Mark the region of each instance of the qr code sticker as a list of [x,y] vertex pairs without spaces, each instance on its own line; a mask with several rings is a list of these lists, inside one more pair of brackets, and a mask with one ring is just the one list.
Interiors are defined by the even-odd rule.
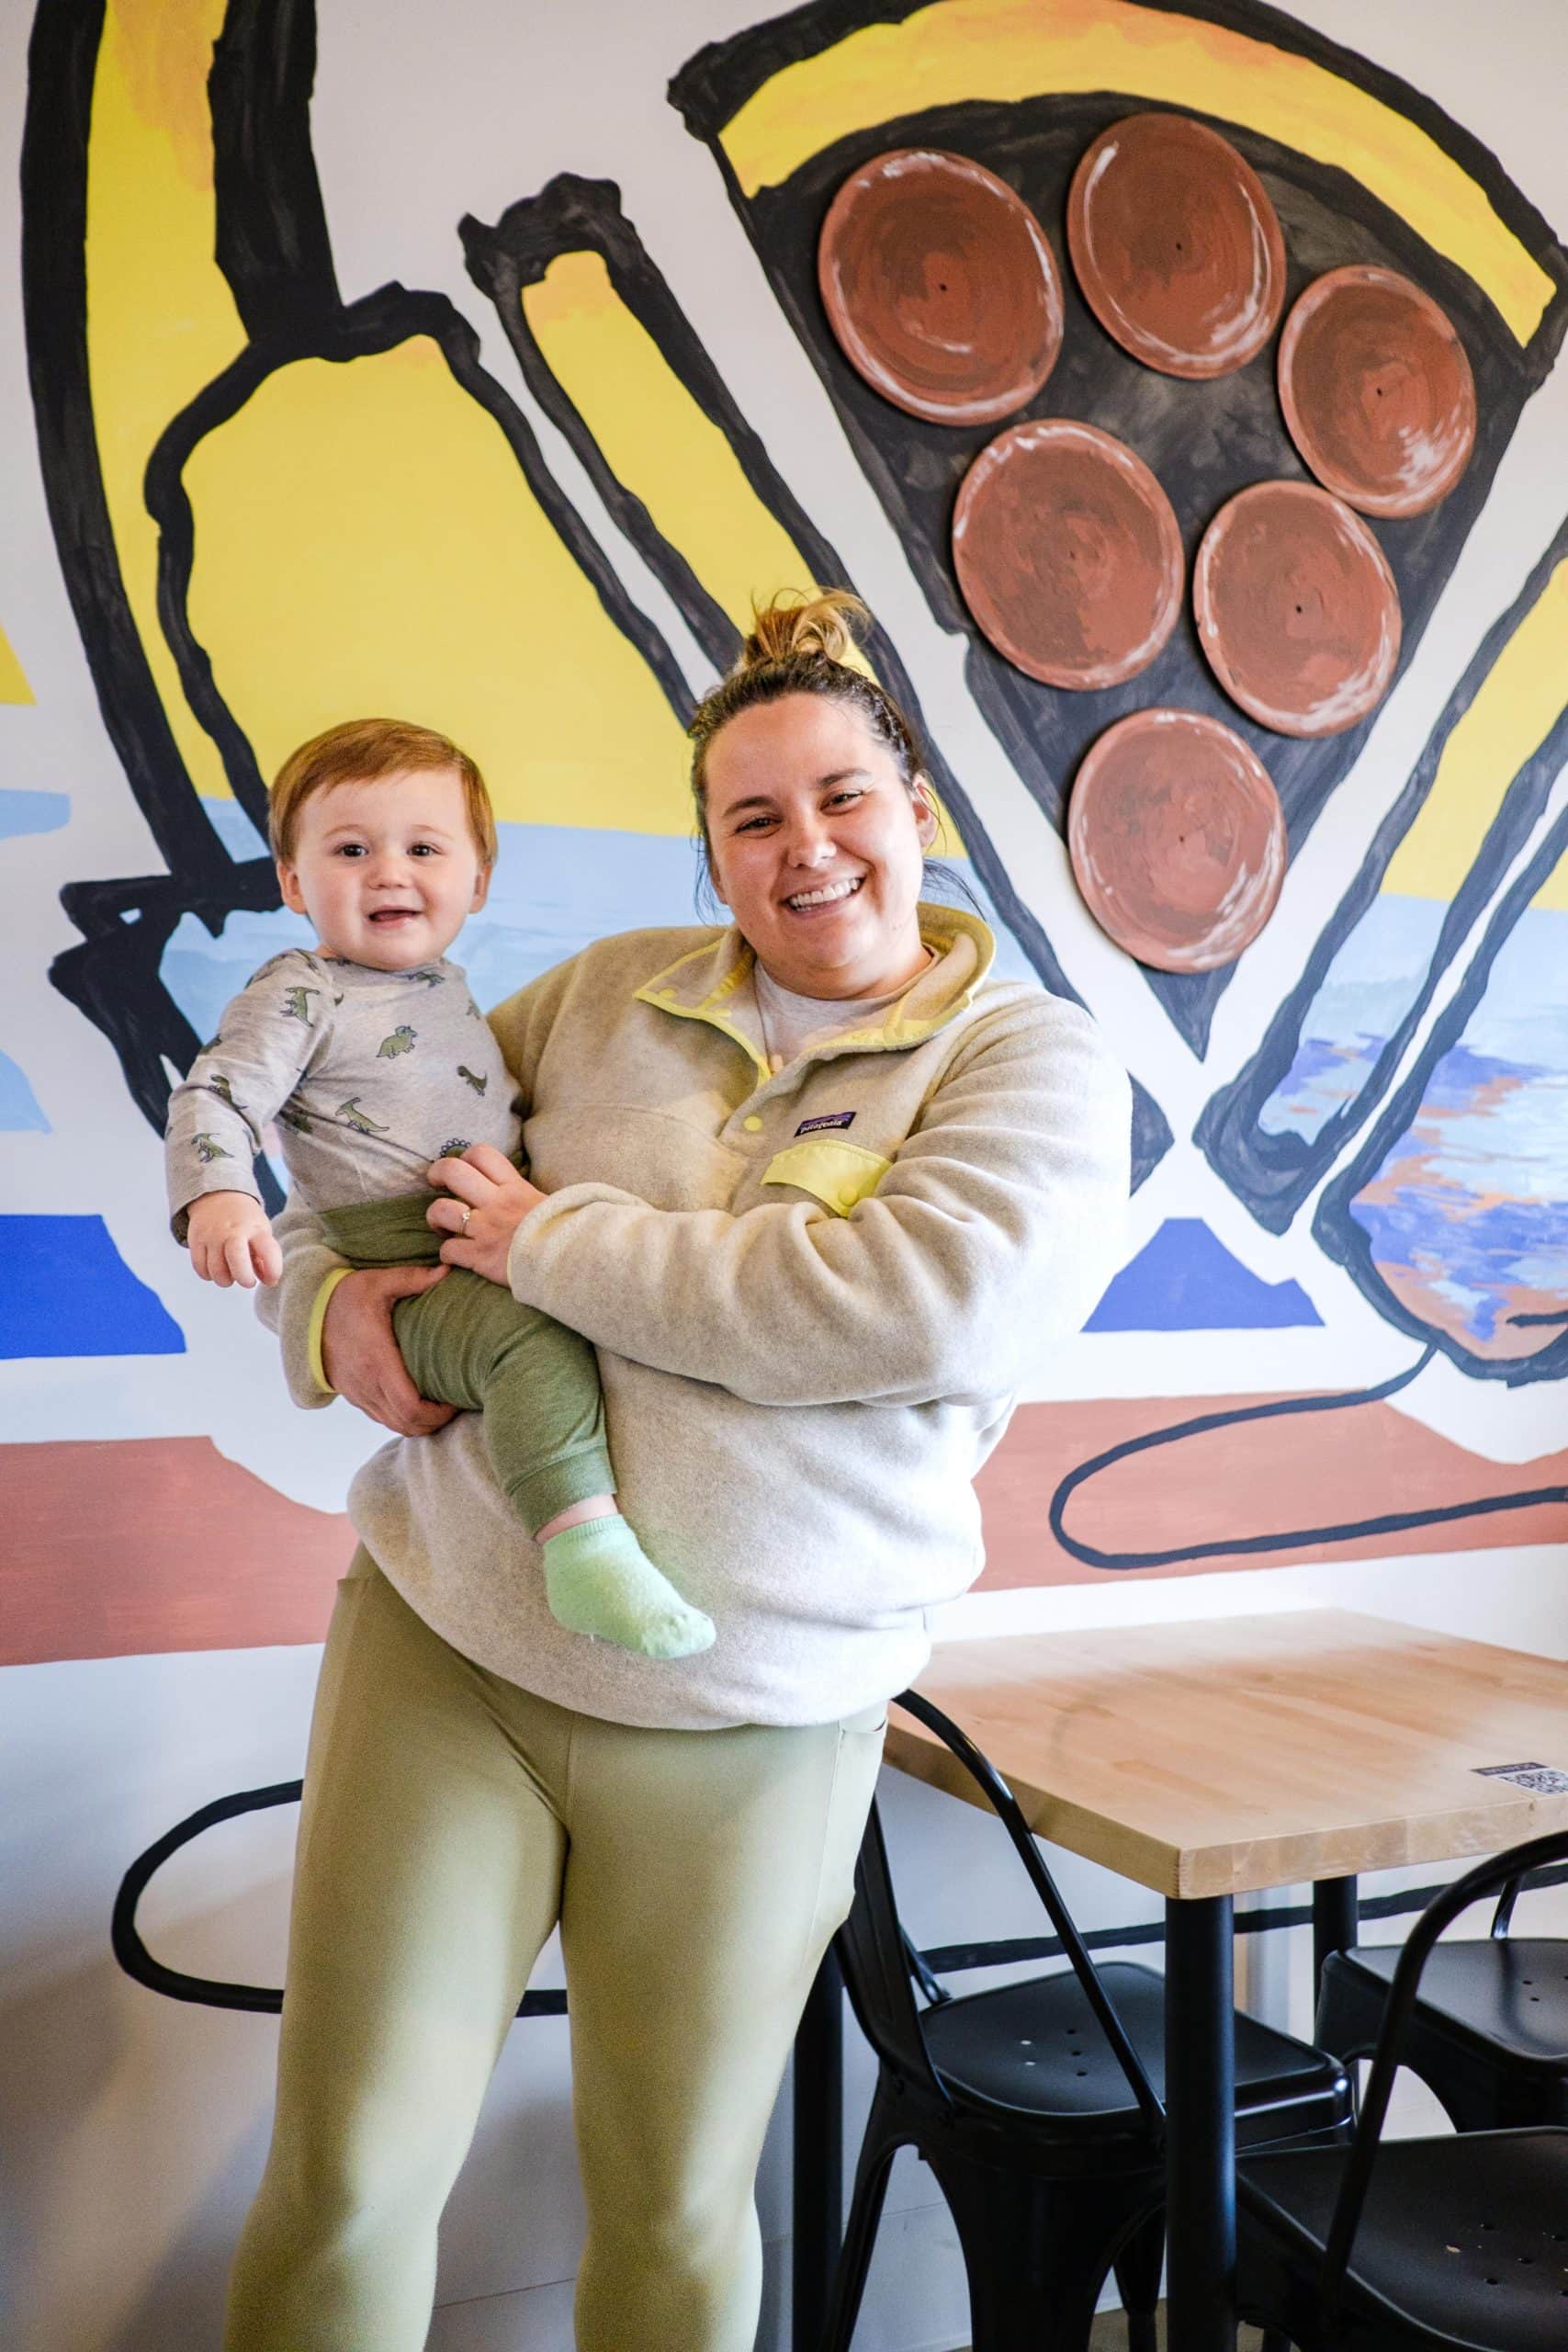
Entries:
[[1529,1792],[1542,1794],[1568,1794],[1568,1772],[1535,1762],[1475,1769],[1479,1776],[1502,1779]]

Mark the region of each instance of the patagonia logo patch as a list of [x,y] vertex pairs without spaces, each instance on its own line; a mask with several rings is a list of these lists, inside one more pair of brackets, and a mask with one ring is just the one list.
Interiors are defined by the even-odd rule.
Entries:
[[853,1111],[811,1118],[801,1123],[795,1132],[797,1137],[831,1130],[846,1129],[852,1125],[857,1114]]

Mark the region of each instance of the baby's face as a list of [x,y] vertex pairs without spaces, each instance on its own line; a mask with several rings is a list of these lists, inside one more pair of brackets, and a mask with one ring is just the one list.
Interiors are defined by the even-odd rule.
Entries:
[[344,783],[317,793],[300,808],[293,864],[277,865],[285,904],[310,920],[324,952],[389,972],[410,970],[444,956],[470,913],[484,904],[490,880],[469,828],[463,781],[455,769],[402,773],[372,781]]

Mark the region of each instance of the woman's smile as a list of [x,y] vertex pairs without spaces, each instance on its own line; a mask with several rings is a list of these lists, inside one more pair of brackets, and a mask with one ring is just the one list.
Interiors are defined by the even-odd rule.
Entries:
[[706,820],[714,883],[763,967],[780,987],[829,1001],[890,993],[924,967],[918,912],[925,849],[936,829],[933,810],[906,782],[896,759],[853,707],[830,697],[800,692],[747,709],[729,720],[712,739],[706,759]]
[[857,875],[818,885],[787,896],[784,902],[795,914],[814,913],[841,904],[860,890],[864,876]]

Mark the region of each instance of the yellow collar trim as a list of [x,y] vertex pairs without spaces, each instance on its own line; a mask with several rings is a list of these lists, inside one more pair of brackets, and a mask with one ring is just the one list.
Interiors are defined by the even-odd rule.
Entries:
[[[709,944],[693,950],[660,972],[634,992],[634,1001],[642,1001],[675,1017],[698,1020],[716,1028],[739,1046],[765,1084],[773,1075],[755,1041],[716,1010],[748,978],[755,956],[732,926]],[[700,964],[711,973],[721,952],[733,943],[737,943],[740,953],[726,959],[729,967],[698,996],[689,995],[675,977]]]
[[[989,973],[996,954],[994,935],[985,922],[961,909],[921,901],[919,911],[920,940],[935,951],[936,961],[917,978],[875,1028],[838,1034],[800,1058],[812,1060],[834,1057],[844,1052],[902,1050],[926,1041],[967,1007]],[[755,964],[754,951],[734,925],[656,974],[634,993],[634,999],[676,1017],[701,1020],[739,1045],[765,1084],[774,1076],[757,1045],[720,1009],[750,977]]]

